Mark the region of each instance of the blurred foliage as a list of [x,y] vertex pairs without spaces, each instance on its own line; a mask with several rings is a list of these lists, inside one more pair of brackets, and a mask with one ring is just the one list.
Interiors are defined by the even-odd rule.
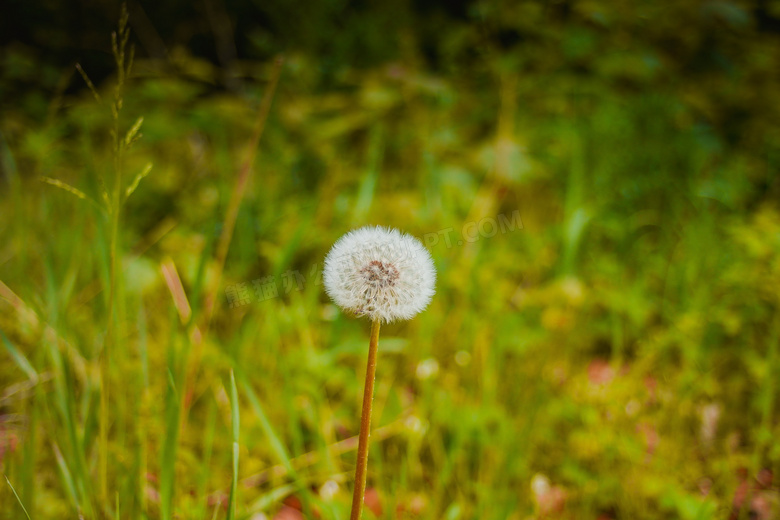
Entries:
[[[375,416],[369,480],[380,518],[731,518],[738,510],[762,519],[778,518],[779,426],[778,416],[780,243],[777,170],[780,147],[780,3],[723,1],[631,3],[596,1],[520,2],[227,2],[129,4],[137,54],[120,121],[124,131],[143,115],[142,137],[123,161],[127,179],[154,164],[123,209],[120,240],[123,277],[115,295],[109,292],[109,219],[94,206],[38,179],[54,177],[98,201],[113,164],[109,107],[95,101],[72,65],[79,60],[105,99],[112,99],[108,35],[116,6],[87,0],[69,4],[10,2],[23,18],[4,17],[0,78],[0,328],[5,334],[0,375],[0,464],[33,518],[72,517],[76,508],[99,517],[165,518],[167,493],[179,518],[223,517],[232,475],[230,368],[237,370],[240,408],[240,478],[256,477],[238,490],[238,518],[288,514],[301,501],[325,519],[346,516],[354,454],[336,447],[357,432],[367,325],[342,316],[326,299],[316,273],[330,245],[348,229],[367,224],[391,225],[423,238],[439,269],[438,291],[430,308],[410,323],[383,328]],[[284,68],[220,281],[214,251],[271,73],[271,57],[284,53]],[[111,498],[97,493],[99,360],[112,301],[122,336],[111,365]],[[175,266],[192,311],[185,319],[163,270]],[[258,302],[251,282],[271,275],[281,296]],[[23,515],[10,487],[0,485],[0,517]],[[253,303],[230,309],[226,290],[246,282]],[[214,319],[197,333],[211,285],[220,284]],[[283,289],[292,271],[306,277],[302,291]],[[491,234],[489,225],[515,216],[518,227]],[[12,19],[29,20],[11,31]]]

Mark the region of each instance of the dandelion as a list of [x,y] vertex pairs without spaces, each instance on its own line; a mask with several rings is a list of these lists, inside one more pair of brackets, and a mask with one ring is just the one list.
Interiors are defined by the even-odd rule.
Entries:
[[324,282],[327,293],[337,305],[357,316],[367,316],[373,321],[389,322],[411,319],[428,305],[435,291],[436,272],[430,254],[417,239],[393,229],[378,227],[364,227],[348,233],[336,242],[325,260]]
[[380,324],[410,319],[427,307],[435,291],[436,272],[430,254],[417,239],[393,229],[378,227],[365,227],[349,232],[336,242],[326,257],[323,276],[326,292],[336,304],[350,314],[368,317],[372,323],[363,399],[353,500],[350,520],[360,520],[364,500],[372,404]]

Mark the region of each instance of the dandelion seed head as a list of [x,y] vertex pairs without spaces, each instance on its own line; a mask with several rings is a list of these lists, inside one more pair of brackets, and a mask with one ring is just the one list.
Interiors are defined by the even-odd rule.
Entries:
[[337,305],[350,313],[386,323],[410,319],[426,308],[435,292],[436,271],[430,254],[416,238],[390,228],[368,226],[354,230],[341,237],[334,245],[326,257],[323,276],[326,292]]

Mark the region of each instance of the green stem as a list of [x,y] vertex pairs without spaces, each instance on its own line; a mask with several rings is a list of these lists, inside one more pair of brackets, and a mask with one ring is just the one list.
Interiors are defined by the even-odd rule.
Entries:
[[359,520],[361,516],[365,493],[371,418],[378,346],[378,341],[380,326],[379,320],[374,320],[372,324],[363,400],[361,422],[359,436],[357,463],[355,477],[355,483],[350,520]]
[[118,237],[122,199],[122,158],[124,143],[120,135],[120,114],[122,107],[122,97],[125,78],[130,69],[125,70],[125,50],[129,33],[126,27],[127,19],[126,5],[123,3],[118,32],[114,34],[112,43],[118,74],[112,111],[113,125],[113,147],[114,181],[110,200],[109,261],[109,293],[107,323],[107,336],[100,359],[101,384],[99,438],[99,465],[100,495],[104,504],[109,504],[108,483],[108,469],[109,463],[108,436],[109,413],[108,408],[110,385],[111,352],[113,348],[113,343],[118,341],[117,320],[113,317],[119,306],[114,301],[119,299],[117,283],[118,271]]

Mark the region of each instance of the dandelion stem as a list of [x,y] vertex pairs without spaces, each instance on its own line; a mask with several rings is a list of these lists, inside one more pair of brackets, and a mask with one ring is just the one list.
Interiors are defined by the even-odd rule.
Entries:
[[356,469],[353,499],[350,520],[359,520],[362,512],[366,482],[366,474],[368,458],[369,439],[376,367],[380,321],[376,318],[372,323],[363,400]]

